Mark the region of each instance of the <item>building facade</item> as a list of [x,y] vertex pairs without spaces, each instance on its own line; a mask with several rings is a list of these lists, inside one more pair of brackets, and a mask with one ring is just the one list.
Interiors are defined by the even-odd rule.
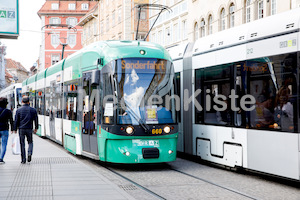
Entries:
[[[97,6],[83,17],[80,20],[78,24],[83,27],[83,47],[96,41],[105,40],[134,40],[136,35],[138,16],[137,8],[134,7],[139,4],[144,4],[150,2],[147,0],[113,0],[115,1],[107,0],[100,0]],[[147,9],[143,9],[141,13],[141,19],[139,24],[139,28],[138,39],[143,39],[146,35],[149,29],[149,13]]]
[[[42,39],[39,60],[39,64],[40,70],[46,69],[57,62],[61,60],[63,55],[64,58],[82,48],[82,28],[79,26],[77,26],[78,21],[96,5],[99,1],[88,1],[78,0],[74,1],[62,0],[57,1],[53,0],[46,0],[45,4],[42,7],[38,12],[39,17],[41,18],[42,24]],[[64,50],[64,54],[62,55],[63,46],[65,46]]]
[[[5,68],[8,76],[12,81],[14,83],[22,83],[24,80],[28,78],[29,74],[29,72],[23,67],[21,63],[17,62],[12,59],[5,59]],[[9,77],[12,76],[13,78]]]
[[[150,41],[156,42],[166,47],[186,42],[191,42],[208,35],[246,23],[280,13],[300,6],[300,0],[209,0],[211,1],[203,0],[151,0],[150,3],[161,4],[169,6],[174,11],[170,13],[164,11],[155,25],[151,33]],[[158,12],[150,12],[150,26],[156,18]]]

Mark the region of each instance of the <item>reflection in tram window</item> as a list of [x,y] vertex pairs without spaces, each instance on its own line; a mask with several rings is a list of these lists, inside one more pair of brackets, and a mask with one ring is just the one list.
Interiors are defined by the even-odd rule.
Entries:
[[254,96],[256,100],[256,108],[251,114],[251,128],[280,130],[287,132],[295,132],[295,120],[297,91],[296,77],[297,73],[297,58],[296,54],[284,54],[282,55],[252,60],[247,62],[247,66],[258,70],[251,70],[250,75],[250,94]]

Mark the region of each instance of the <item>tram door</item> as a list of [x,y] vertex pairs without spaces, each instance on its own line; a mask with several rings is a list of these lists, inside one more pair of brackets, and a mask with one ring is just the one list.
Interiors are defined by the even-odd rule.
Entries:
[[56,106],[57,101],[56,96],[55,85],[55,81],[53,81],[49,84],[51,85],[50,90],[50,102],[48,103],[50,103],[49,107],[50,105],[49,121],[50,135],[51,138],[56,139],[55,134],[55,122]]
[[91,84],[91,77],[92,73],[88,72],[83,74],[83,89],[85,92],[83,95],[83,99],[82,126],[82,145],[83,151],[85,151],[93,154],[98,155],[97,131],[97,110],[99,97],[97,91],[97,86]]

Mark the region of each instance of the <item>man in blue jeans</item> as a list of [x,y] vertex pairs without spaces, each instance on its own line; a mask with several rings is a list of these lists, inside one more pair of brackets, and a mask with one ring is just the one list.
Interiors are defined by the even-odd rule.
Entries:
[[33,108],[29,106],[29,97],[27,96],[23,96],[22,100],[23,104],[23,106],[17,110],[15,118],[15,123],[14,130],[20,129],[19,130],[20,141],[21,151],[21,163],[24,164],[26,163],[25,141],[25,137],[27,138],[28,146],[28,157],[27,162],[31,162],[32,153],[33,149],[33,141],[32,137],[33,129],[33,120],[35,123],[35,128],[34,133],[36,133],[38,128],[38,120],[37,111]]
[[9,134],[9,124],[7,123],[10,123],[11,129],[12,132],[13,128],[13,124],[12,113],[10,110],[6,109],[6,107],[8,103],[7,98],[0,97],[0,137],[1,141],[0,160],[0,164],[4,164],[5,163],[3,160],[6,152],[6,148]]

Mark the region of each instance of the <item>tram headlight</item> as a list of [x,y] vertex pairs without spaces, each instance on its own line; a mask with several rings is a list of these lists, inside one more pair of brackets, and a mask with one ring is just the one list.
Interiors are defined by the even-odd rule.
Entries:
[[171,130],[169,126],[165,126],[163,130],[164,130],[165,133],[170,133]]
[[128,126],[126,129],[126,133],[130,135],[133,134],[134,128],[132,126]]

